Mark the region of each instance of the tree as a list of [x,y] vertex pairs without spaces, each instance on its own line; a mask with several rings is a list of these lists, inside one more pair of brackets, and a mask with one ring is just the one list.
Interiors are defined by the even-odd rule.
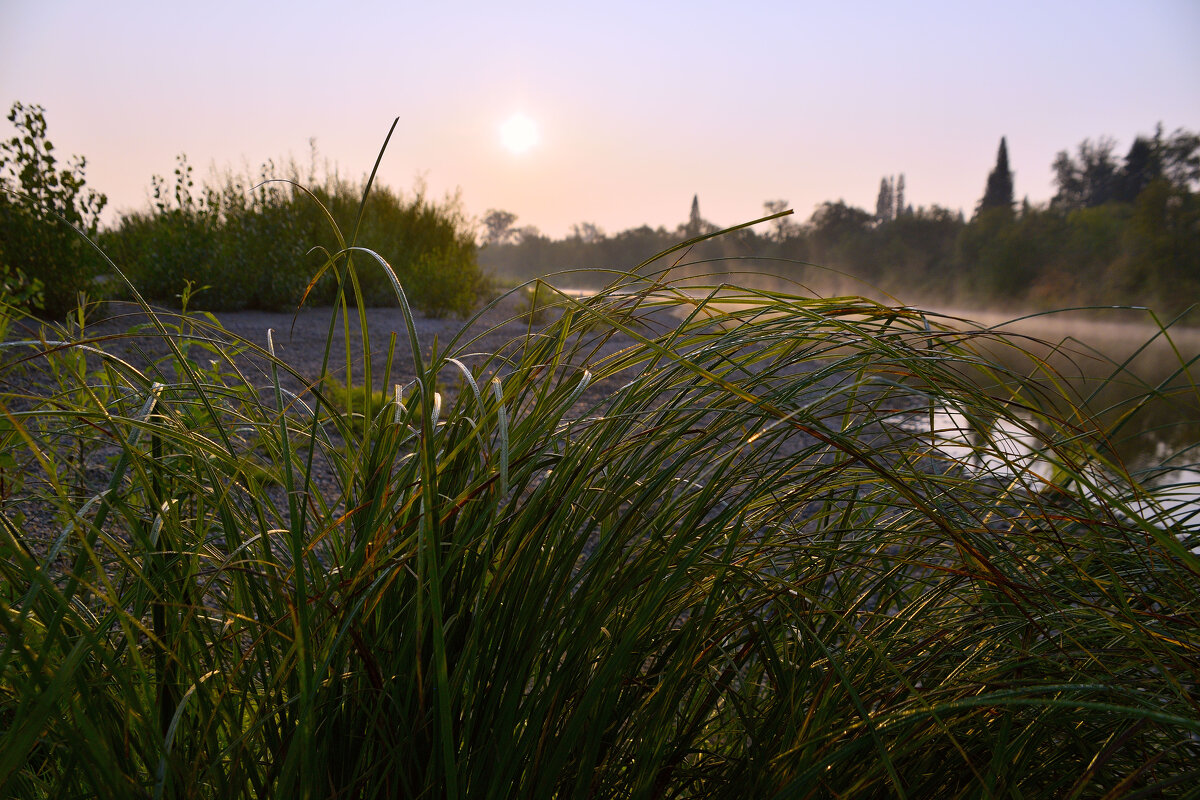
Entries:
[[1059,151],[1053,164],[1057,193],[1051,201],[1052,208],[1063,211],[1097,206],[1116,198],[1118,183],[1118,168],[1114,157],[1115,141],[1108,137],[1102,137],[1093,144],[1091,140],[1085,140],[1077,147],[1077,155],[1074,159],[1065,151]]
[[65,169],[57,169],[52,144],[46,137],[47,124],[42,106],[25,106],[19,101],[12,106],[8,118],[19,134],[0,144],[0,291],[56,317],[74,307],[79,292],[84,290],[102,263],[79,232],[93,238],[97,235],[99,216],[107,201],[106,196],[85,187],[85,158],[76,155]]
[[539,229],[535,226],[529,225],[516,230],[515,235],[517,242],[523,244],[527,242],[533,242],[543,238]]
[[1125,162],[1117,177],[1114,195],[1116,201],[1126,203],[1133,203],[1141,192],[1148,186],[1150,182],[1161,176],[1162,169],[1155,142],[1139,135],[1135,140],[1125,158]]
[[487,244],[494,245],[504,244],[513,238],[515,232],[513,228],[518,216],[505,210],[489,209],[483,219],[483,223],[486,229],[485,239]]
[[989,174],[984,194],[977,209],[977,214],[994,208],[1005,209],[1012,213],[1014,205],[1014,197],[1013,174],[1010,170],[1005,137],[1001,137],[995,168]]
[[[799,229],[791,217],[785,216],[777,218],[771,222],[774,229],[772,236],[777,242],[782,242],[795,235]],[[768,215],[781,213],[789,209],[789,202],[785,199],[764,201],[764,209]]]
[[1096,143],[1086,140],[1079,145],[1074,159],[1065,150],[1059,153],[1053,165],[1058,190],[1051,204],[1059,210],[1072,210],[1097,206],[1110,201],[1134,203],[1139,195],[1154,181],[1162,178],[1180,191],[1186,193],[1193,191],[1200,182],[1200,135],[1181,129],[1164,138],[1161,123],[1152,138],[1137,136],[1120,167],[1113,156],[1115,141],[1103,136]]
[[1161,124],[1155,138],[1157,155],[1162,166],[1162,174],[1173,186],[1184,192],[1194,191],[1200,182],[1200,135],[1179,128],[1166,141],[1161,138]]
[[572,225],[572,233],[571,237],[579,240],[586,244],[595,244],[605,239],[605,235],[602,229],[593,223],[589,222],[584,222]]
[[1179,312],[1200,297],[1200,196],[1180,188],[1168,180],[1161,178],[1153,181],[1138,195],[1123,234],[1123,256],[1109,265],[1108,278],[1114,290],[1143,303],[1151,302],[1167,313]]
[[688,214],[688,223],[678,230],[687,239],[693,239],[697,236],[713,233],[717,226],[700,215],[700,196],[692,193],[691,200],[691,210]]
[[905,177],[902,172],[897,179],[895,191],[895,211],[894,216],[897,218],[907,213],[905,206]]
[[881,179],[879,192],[877,199],[875,219],[878,223],[884,223],[889,221],[894,218],[894,182],[886,176]]
[[837,251],[852,249],[867,238],[867,234],[874,217],[863,209],[847,205],[843,200],[835,202],[824,202],[815,210],[809,221],[812,241],[823,258],[831,258],[836,256]]

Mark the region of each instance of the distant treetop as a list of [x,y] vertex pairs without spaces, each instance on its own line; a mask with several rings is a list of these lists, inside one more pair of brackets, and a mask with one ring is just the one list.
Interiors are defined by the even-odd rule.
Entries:
[[1013,174],[1009,167],[1006,138],[1002,137],[1000,143],[995,167],[988,176],[985,193],[978,206],[977,213],[994,208],[1001,208],[1012,211],[1014,207],[1014,193]]
[[1191,193],[1200,183],[1200,135],[1180,128],[1166,137],[1160,123],[1153,137],[1137,136],[1121,165],[1115,153],[1116,143],[1111,137],[1101,137],[1095,141],[1086,139],[1078,145],[1075,156],[1064,150],[1058,153],[1053,165],[1056,190],[1051,207],[1063,212],[1099,206],[1109,202],[1133,203],[1141,193],[1155,181],[1164,180],[1180,193]]

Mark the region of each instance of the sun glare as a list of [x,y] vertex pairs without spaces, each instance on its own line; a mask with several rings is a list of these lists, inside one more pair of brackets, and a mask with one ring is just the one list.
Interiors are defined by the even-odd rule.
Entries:
[[536,123],[523,113],[514,113],[500,126],[500,135],[503,146],[514,154],[523,154],[539,143],[540,137]]

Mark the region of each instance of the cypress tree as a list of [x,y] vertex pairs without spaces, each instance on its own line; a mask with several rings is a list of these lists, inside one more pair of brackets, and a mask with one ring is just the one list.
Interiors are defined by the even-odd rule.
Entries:
[[1012,212],[1014,205],[1013,175],[1009,167],[1006,140],[1003,136],[1000,143],[995,169],[988,176],[985,193],[978,206],[977,213],[993,208],[1004,208]]
[[877,198],[876,221],[880,223],[885,223],[889,221],[893,218],[894,210],[894,185],[886,176],[881,179],[880,191]]
[[698,194],[694,194],[688,222],[685,228],[686,233],[690,238],[699,235],[703,226],[703,222],[700,213],[698,198]]

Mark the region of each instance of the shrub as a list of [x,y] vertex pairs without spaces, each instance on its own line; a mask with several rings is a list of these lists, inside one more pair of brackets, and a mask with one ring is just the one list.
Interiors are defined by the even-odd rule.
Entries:
[[57,318],[76,305],[79,292],[86,290],[104,262],[79,233],[95,238],[100,214],[106,203],[105,196],[85,187],[85,158],[76,155],[65,168],[58,168],[53,145],[46,137],[47,126],[43,107],[15,102],[7,115],[18,134],[0,143],[0,275],[0,290],[12,301]]
[[[104,241],[118,263],[146,298],[171,303],[186,282],[209,288],[196,301],[209,310],[263,309],[288,311],[300,302],[310,278],[322,265],[321,253],[337,253],[343,245],[336,231],[354,229],[363,188],[331,177],[303,192],[294,165],[285,180],[272,162],[264,165],[256,179],[227,174],[217,186],[206,186],[197,198],[193,193],[192,169],[181,155],[170,196],[161,177],[154,180],[155,207],[151,212],[127,215]],[[368,198],[358,235],[392,263],[414,306],[434,315],[450,313],[465,315],[473,307],[484,279],[477,262],[473,238],[456,198],[439,204],[429,201],[421,187],[408,199],[385,187],[374,187]],[[363,274],[360,298],[369,305],[395,305],[396,298],[388,281],[374,273]],[[335,300],[337,281],[331,272],[308,295],[309,303],[328,304]]]

